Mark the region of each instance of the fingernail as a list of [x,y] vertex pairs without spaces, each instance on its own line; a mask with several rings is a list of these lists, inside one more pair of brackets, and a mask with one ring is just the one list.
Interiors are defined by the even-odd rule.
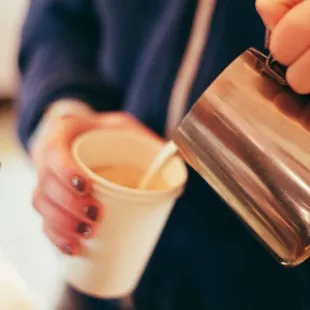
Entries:
[[95,221],[98,219],[98,208],[94,206],[90,206],[85,208],[85,214],[90,220]]
[[86,188],[86,181],[83,179],[79,177],[74,177],[72,180],[72,184],[75,189],[79,192],[84,192]]
[[86,223],[79,223],[76,228],[77,233],[78,233],[84,236],[84,237],[88,237],[91,233],[91,227]]
[[65,245],[62,249],[63,253],[67,255],[70,255],[70,257],[73,253],[72,249],[69,245]]

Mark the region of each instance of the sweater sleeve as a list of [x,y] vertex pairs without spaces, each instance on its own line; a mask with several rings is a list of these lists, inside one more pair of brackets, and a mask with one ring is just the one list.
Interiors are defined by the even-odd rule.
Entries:
[[17,102],[18,112],[18,134],[25,147],[31,135],[48,105],[57,99],[66,98],[75,98],[88,103],[96,110],[117,110],[119,106],[119,96],[115,87],[109,83],[99,71],[97,65],[101,34],[101,29],[94,9],[92,0],[31,0],[22,32],[19,60],[19,67],[21,79],[20,92]]

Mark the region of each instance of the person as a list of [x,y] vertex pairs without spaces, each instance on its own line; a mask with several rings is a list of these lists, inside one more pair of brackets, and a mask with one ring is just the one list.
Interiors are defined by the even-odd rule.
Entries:
[[[169,137],[187,110],[228,64],[250,46],[263,50],[265,29],[271,30],[270,51],[276,60],[288,67],[286,75],[289,84],[297,93],[306,94],[310,92],[310,2],[293,0],[224,0],[130,1],[108,0],[32,0],[23,28],[19,64],[21,75],[21,86],[18,104],[18,132],[24,147],[28,150],[38,173],[38,183],[33,200],[34,207],[43,217],[45,234],[66,255],[78,255],[83,238],[93,237],[99,219],[104,220],[104,208],[90,195],[91,184],[73,160],[69,150],[74,137],[92,128],[134,130],[155,139],[159,136]],[[310,309],[305,268],[286,269],[276,262],[205,182],[192,170],[184,195],[177,203],[134,296],[136,309],[158,310],[207,309],[265,310],[276,309]]]

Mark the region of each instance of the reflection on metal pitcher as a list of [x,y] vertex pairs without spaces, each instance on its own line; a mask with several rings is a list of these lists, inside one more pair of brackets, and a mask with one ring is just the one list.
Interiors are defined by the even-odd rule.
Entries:
[[266,68],[266,56],[252,49],[238,57],[205,92],[185,118],[173,138],[183,157],[219,194],[279,259],[284,265],[297,265],[310,256],[310,133],[308,129],[310,122],[310,107],[306,105],[307,98],[296,94],[280,80],[281,74]]

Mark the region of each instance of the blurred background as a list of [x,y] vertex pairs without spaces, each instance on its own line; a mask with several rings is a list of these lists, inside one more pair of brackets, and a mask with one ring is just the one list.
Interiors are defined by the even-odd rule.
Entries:
[[20,27],[27,9],[28,0],[16,0],[12,1],[8,0],[0,0],[0,35],[2,42],[0,52],[0,97],[2,101],[14,97],[16,93],[17,82],[16,63],[16,57],[18,48]]
[[35,295],[43,297],[47,290],[46,286],[62,288],[52,283],[59,280],[53,274],[58,275],[58,271],[53,269],[57,268],[57,264],[53,263],[57,258],[57,254],[43,235],[38,233],[41,229],[40,219],[31,207],[31,194],[35,184],[35,176],[29,160],[17,141],[15,134],[14,103],[17,94],[18,82],[18,76],[16,67],[20,29],[28,4],[28,0],[0,0],[0,37],[2,42],[0,50],[0,160],[1,164],[0,175],[0,249],[10,261],[27,282]]

